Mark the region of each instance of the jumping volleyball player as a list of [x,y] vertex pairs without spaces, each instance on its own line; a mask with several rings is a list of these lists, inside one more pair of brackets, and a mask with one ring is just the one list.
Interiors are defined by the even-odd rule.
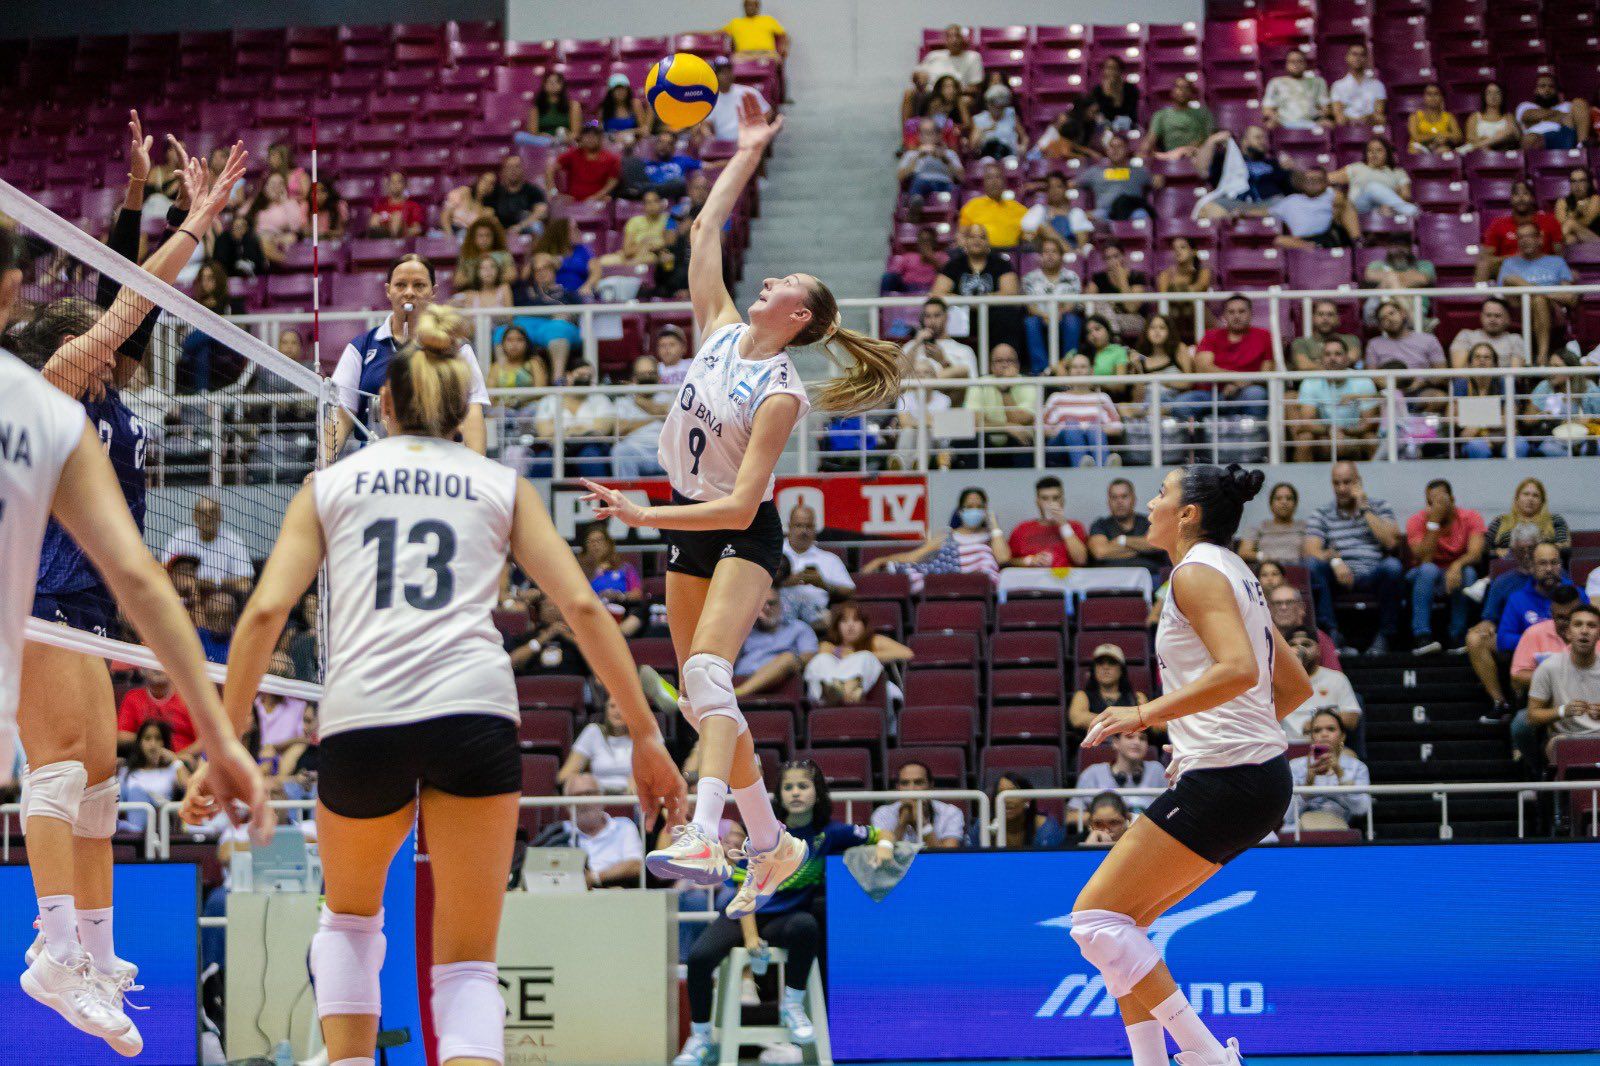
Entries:
[[[29,766],[23,778],[22,810],[33,876],[40,906],[39,935],[25,956],[31,969],[48,949],[57,960],[87,949],[116,1025],[104,1034],[116,1051],[131,1056],[143,1048],[142,1037],[122,1011],[123,993],[136,988],[137,967],[115,955],[112,914],[113,863],[111,844],[117,821],[116,706],[109,670],[102,656],[30,642],[23,651],[18,723]],[[62,298],[43,307],[13,338],[19,355],[41,369],[44,380],[81,405],[114,471],[125,509],[142,528],[145,506],[145,430],[118,393],[140,367],[150,302],[136,294],[102,280],[101,300],[110,300],[110,310],[78,298]],[[115,610],[102,572],[64,526],[52,522],[45,532],[32,603],[33,616],[101,636],[114,635]],[[213,178],[202,160],[188,160],[181,177],[192,208],[176,233],[144,263],[144,270],[164,282],[172,282],[227,202],[229,189],[244,174],[246,153],[236,144],[222,173]],[[132,240],[118,251],[137,252],[138,206],[127,207],[143,194],[151,142],[132,114],[129,193],[114,237]]]
[[[310,953],[316,1001],[332,1066],[373,1066],[380,1010],[380,972],[386,948],[381,903],[390,862],[422,813],[434,888],[432,1011],[440,1061],[451,1066],[502,1064],[504,1008],[495,960],[503,897],[510,873],[521,786],[517,701],[511,666],[491,617],[508,552],[560,608],[587,662],[626,716],[633,741],[633,775],[644,810],[676,819],[686,800],[684,781],[667,753],[620,631],[556,531],[535,489],[509,469],[453,441],[469,411],[469,369],[460,354],[466,323],[454,309],[427,307],[416,317],[413,339],[390,360],[379,400],[388,437],[315,474],[290,502],[276,546],[235,630],[223,701],[238,731],[248,728],[254,698],[289,613],[327,559],[329,576],[328,667],[319,720],[321,753],[317,818],[326,899]],[[210,810],[205,800],[185,803],[184,818],[203,822]]]
[[742,99],[737,153],[719,176],[691,230],[689,280],[697,327],[704,339],[663,427],[659,457],[673,488],[673,505],[640,507],[619,492],[585,481],[600,517],[666,530],[669,550],[666,607],[681,678],[680,710],[700,734],[702,758],[694,821],[676,831],[671,845],[646,857],[652,873],[702,884],[721,884],[732,871],[717,834],[730,786],[748,833],[746,878],[726,912],[731,918],[751,914],[806,860],[807,846],[783,830],[769,800],[749,733],[735,697],[731,664],[750,631],[782,557],[783,530],[772,498],[775,462],[811,404],[788,353],[790,348],[831,341],[844,350],[843,373],[819,389],[819,406],[831,412],[858,412],[888,405],[898,393],[901,371],[899,347],[840,328],[836,299],[818,279],[804,273],[766,279],[745,324],[723,282],[721,228],[783,120],[765,121],[753,95]]
[[1168,1062],[1164,1029],[1179,1045],[1178,1066],[1239,1066],[1238,1041],[1218,1042],[1188,1003],[1147,935],[1149,924],[1281,823],[1293,792],[1280,721],[1313,694],[1305,671],[1274,626],[1259,582],[1244,562],[1228,548],[1240,522],[1243,505],[1256,496],[1265,477],[1261,472],[1207,465],[1169,472],[1149,509],[1149,541],[1169,554],[1174,567],[1155,647],[1165,694],[1138,707],[1108,707],[1093,723],[1083,743],[1090,748],[1106,738],[1165,724],[1173,747],[1172,784],[1112,848],[1074,904],[1071,933],[1119,1003],[1136,1066],[1163,1066]]
[[[203,652],[191,621],[164,571],[150,553],[119,492],[119,474],[105,453],[101,433],[85,416],[85,410],[12,355],[0,349],[0,394],[7,398],[0,416],[0,768],[12,766],[14,730],[20,691],[36,691],[40,679],[22,668],[39,646],[23,645],[28,606],[33,603],[41,549],[49,520],[57,521],[83,550],[192,710],[197,733],[211,766],[210,792],[233,815],[236,801],[247,803],[260,831],[271,825],[264,787],[254,760],[231,734],[213,683],[205,676]],[[136,1054],[143,1042],[121,1007],[125,973],[112,953],[108,919],[103,940],[79,938],[75,906],[85,884],[95,885],[109,909],[111,882],[109,854],[100,857],[94,847],[111,835],[84,792],[85,767],[75,760],[71,767],[34,781],[25,807],[28,854],[40,900],[41,950],[32,951],[20,985],[30,997],[60,1013],[74,1027],[103,1039],[122,1054]],[[58,702],[48,711],[32,706],[27,735],[83,730],[91,705],[58,696],[84,692],[60,687],[81,682],[89,671],[68,672],[78,663],[56,657]],[[0,232],[0,333],[4,330],[21,281],[15,240]],[[116,794],[112,792],[109,818],[114,826]]]

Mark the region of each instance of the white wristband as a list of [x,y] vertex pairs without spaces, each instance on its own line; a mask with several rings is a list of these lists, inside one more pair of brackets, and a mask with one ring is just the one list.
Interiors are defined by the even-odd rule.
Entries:
[[1441,527],[1440,523],[1433,521],[1426,522],[1427,531],[1439,531]]
[[1342,565],[1344,562],[1341,557],[1335,556],[1329,559],[1330,566],[1335,566]]
[[1564,703],[1557,708],[1557,715],[1558,719],[1563,719],[1567,717],[1568,713],[1568,709],[1567,704]]
[[1117,542],[1118,546],[1126,546],[1127,542],[1127,534],[1118,535]]

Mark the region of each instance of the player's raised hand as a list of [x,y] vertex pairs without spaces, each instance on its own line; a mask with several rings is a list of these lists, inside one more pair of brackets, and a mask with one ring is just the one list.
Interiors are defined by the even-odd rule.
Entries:
[[762,151],[773,139],[784,123],[780,114],[768,122],[755,94],[747,93],[741,97],[739,113],[738,149],[742,151]]
[[130,110],[128,127],[130,136],[130,142],[128,150],[129,176],[131,182],[143,184],[148,177],[151,167],[150,152],[154,138],[143,133],[141,121],[136,110]]

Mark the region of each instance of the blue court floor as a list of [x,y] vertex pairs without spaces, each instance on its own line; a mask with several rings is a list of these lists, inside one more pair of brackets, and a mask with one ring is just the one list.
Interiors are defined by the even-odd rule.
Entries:
[[[1464,1066],[1600,1066],[1600,1053],[1552,1053],[1548,1054],[1477,1055],[1440,1054],[1436,1055],[1288,1057],[1251,1056],[1245,1059],[1247,1066],[1451,1066],[1458,1063]],[[1129,1058],[1117,1059],[1078,1059],[1054,1061],[1026,1060],[1032,1066],[1128,1066]],[[990,1066],[989,1062],[945,1063],[906,1062],[902,1063],[879,1063],[874,1066]]]

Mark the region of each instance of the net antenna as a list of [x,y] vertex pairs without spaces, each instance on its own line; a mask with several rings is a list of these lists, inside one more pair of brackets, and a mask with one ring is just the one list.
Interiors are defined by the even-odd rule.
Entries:
[[[134,510],[142,512],[146,545],[168,568],[211,646],[225,646],[259,566],[274,545],[288,502],[318,461],[332,390],[314,369],[290,358],[173,285],[169,285],[137,266],[141,230],[154,232],[138,212],[118,205],[107,245],[0,179],[0,218],[8,220],[24,248],[22,293],[12,325],[0,343],[40,368],[59,350],[61,333],[94,337],[107,327],[117,343],[116,371],[103,397],[100,383],[84,381],[90,419],[106,444]],[[28,639],[137,666],[159,668],[154,658],[120,619],[114,601],[64,530],[47,534],[39,586],[42,593],[64,593],[100,609],[102,625],[30,619]],[[268,675],[263,691],[316,700],[322,671],[319,624],[302,618],[306,631],[295,679]],[[214,288],[208,298],[225,307],[228,294],[215,292],[220,266],[191,259],[178,284]],[[115,304],[119,292],[137,297],[129,314],[127,299]],[[90,218],[82,224],[101,229],[105,220]],[[221,529],[206,535],[219,511]],[[212,675],[221,680],[224,667],[215,663]]]

